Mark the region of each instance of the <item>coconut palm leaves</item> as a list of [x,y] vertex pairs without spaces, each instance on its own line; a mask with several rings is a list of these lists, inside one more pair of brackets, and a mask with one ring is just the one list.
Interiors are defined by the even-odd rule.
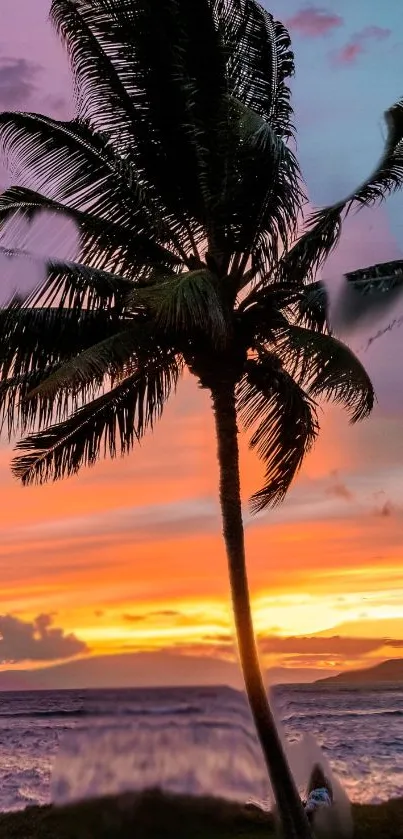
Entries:
[[295,281],[303,281],[314,277],[316,270],[320,267],[339,240],[343,218],[355,207],[370,206],[384,199],[402,186],[403,180],[403,100],[402,99],[386,112],[385,117],[388,131],[383,155],[378,165],[361,186],[345,199],[332,206],[314,212],[308,222],[309,229],[300,238],[294,247],[285,255],[281,268],[283,274],[293,277]]
[[266,485],[252,497],[252,510],[257,511],[283,500],[305,456],[311,448],[319,431],[317,401],[323,399],[341,403],[348,410],[352,423],[362,419],[372,411],[374,397],[370,379],[360,362],[346,346],[330,336],[294,325],[288,325],[274,330],[273,339],[264,346],[258,345],[255,358],[247,361],[244,375],[238,386],[238,409],[246,430],[252,430],[250,444],[264,463],[266,470]]
[[48,260],[46,280],[25,301],[14,300],[0,312],[3,339],[0,357],[0,411],[9,432],[29,435],[20,445],[13,471],[26,483],[64,477],[107,453],[126,452],[158,418],[185,365],[212,391],[225,380],[236,391],[238,412],[266,469],[265,487],[252,500],[255,510],[282,499],[318,431],[317,402],[324,398],[344,404],[354,422],[367,414],[373,403],[372,387],[362,367],[345,346],[331,338],[324,287],[310,280],[338,239],[344,214],[354,203],[367,204],[380,199],[402,183],[402,103],[388,113],[389,137],[383,160],[369,180],[344,202],[314,215],[300,239],[304,191],[298,163],[288,141],[293,131],[288,81],[295,68],[287,30],[254,0],[160,0],[157,7],[148,0],[52,0],[51,19],[67,49],[75,81],[78,116],[66,123],[35,114],[1,113],[0,140],[9,160],[25,171],[24,185],[13,187],[0,196],[0,228],[22,215],[28,221],[44,210],[69,216],[77,224],[81,250],[75,262]]
[[250,360],[238,390],[238,407],[240,415],[246,429],[254,429],[249,443],[266,465],[265,486],[252,497],[252,510],[257,513],[269,505],[277,503],[283,499],[306,454],[314,443],[318,430],[317,415],[315,403],[284,367],[274,353],[264,352],[255,360]]
[[[13,472],[25,484],[45,481],[50,477],[56,480],[75,473],[84,465],[91,465],[103,454],[116,455],[118,445],[121,454],[127,453],[160,416],[165,402],[176,385],[181,369],[180,363],[173,354],[156,353],[135,367],[135,371],[118,380],[108,391],[72,413],[64,421],[33,434],[18,444],[18,450],[25,452],[14,461]],[[50,390],[51,398],[53,393],[52,384]],[[34,391],[30,396],[35,399]],[[40,395],[40,386],[36,392]]]

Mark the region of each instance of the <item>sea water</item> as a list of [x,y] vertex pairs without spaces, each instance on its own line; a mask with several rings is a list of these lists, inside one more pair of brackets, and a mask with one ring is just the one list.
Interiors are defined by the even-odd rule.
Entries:
[[[56,691],[0,693],[0,810],[9,810],[52,801],[68,801],[99,794],[154,787],[182,793],[215,795],[242,801],[247,799],[268,800],[267,776],[245,697],[230,688],[170,688],[146,690]],[[386,689],[331,689],[304,685],[273,689],[272,701],[287,742],[297,751],[301,742],[320,750],[352,801],[377,802],[403,794],[403,686]]]

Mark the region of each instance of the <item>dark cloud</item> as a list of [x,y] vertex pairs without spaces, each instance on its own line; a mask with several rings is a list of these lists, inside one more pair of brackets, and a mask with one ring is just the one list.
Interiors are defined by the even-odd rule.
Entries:
[[337,472],[332,472],[332,483],[326,490],[326,494],[330,496],[343,499],[347,501],[353,501],[354,495],[349,489],[346,484],[339,479]]
[[162,653],[168,657],[169,662],[169,656],[178,655],[185,659],[192,656],[195,660],[199,659],[201,662],[211,657],[217,662],[222,661],[232,662],[237,661],[234,644],[218,644],[214,641],[208,643],[204,638],[197,642],[185,643],[179,640],[175,643],[168,644],[161,641],[153,641],[148,648],[144,646],[143,640],[140,646],[134,642],[127,643],[121,646],[127,652],[131,652],[140,653],[144,651],[156,653]]
[[[167,620],[170,622],[174,622],[176,626],[194,627],[208,619],[205,613],[201,611],[189,614],[173,609],[163,609],[146,612],[142,614],[130,613],[125,613],[121,616],[124,621],[134,624],[157,620]],[[221,640],[221,636],[214,635],[210,636],[205,636],[212,640]],[[216,619],[216,624],[220,626],[226,626],[225,622]],[[228,633],[223,637],[228,638]]]
[[302,636],[280,637],[273,636],[259,638],[259,647],[262,653],[267,654],[289,655],[327,657],[357,658],[386,646],[397,648],[403,648],[403,639],[373,638],[360,638],[336,636],[327,637],[321,636]]
[[63,112],[68,109],[70,104],[66,98],[60,95],[55,95],[51,94],[46,97],[45,102],[48,107],[55,111],[59,112]]
[[387,497],[385,492],[382,490],[377,492],[373,493],[373,497],[376,502],[376,505],[372,512],[375,517],[388,518],[399,516],[403,511],[402,507],[393,502],[390,498]]
[[391,501],[386,501],[379,511],[379,515],[382,517],[389,517],[393,515],[395,509]]
[[293,16],[286,21],[288,27],[296,32],[303,37],[310,38],[316,38],[325,36],[334,29],[343,25],[343,19],[342,17],[323,8],[314,6],[307,6],[299,11]]
[[38,108],[41,112],[60,120],[65,121],[72,119],[75,112],[73,99],[65,96],[61,93],[52,93],[38,99]]
[[32,622],[26,622],[11,615],[0,615],[0,664],[9,664],[30,661],[40,662],[53,661],[72,658],[88,651],[87,645],[73,634],[65,634],[63,629],[52,626],[52,616],[48,614],[41,614]]
[[177,611],[168,609],[166,610],[159,610],[150,612],[143,614],[123,614],[123,619],[128,622],[135,623],[146,621],[150,619],[167,618],[178,618],[183,617],[181,613]]
[[347,485],[341,482],[338,482],[333,485],[327,489],[327,494],[335,497],[343,499],[347,501],[351,501],[354,497],[353,493],[348,489]]
[[372,25],[364,28],[358,32],[339,50],[332,55],[333,63],[339,66],[344,65],[349,66],[356,63],[359,57],[368,50],[370,43],[375,41],[379,42],[388,38],[392,34],[390,29]]
[[389,518],[398,512],[398,508],[389,500],[386,500],[384,504],[380,508],[375,511],[375,514],[381,517],[385,518]]
[[0,107],[13,110],[18,108],[30,99],[36,88],[34,81],[35,77],[41,68],[32,62],[22,58],[4,57],[0,59]]
[[123,614],[122,617],[123,620],[130,623],[139,623],[143,622],[147,619],[147,615],[139,615]]
[[234,642],[233,639],[229,633],[221,633],[219,634],[208,634],[203,636],[202,640],[210,642],[217,642],[222,645],[233,646]]

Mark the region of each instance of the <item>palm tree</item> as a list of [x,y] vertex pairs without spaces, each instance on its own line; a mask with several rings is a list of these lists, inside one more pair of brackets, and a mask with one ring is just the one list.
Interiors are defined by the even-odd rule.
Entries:
[[323,397],[345,405],[353,423],[371,413],[374,392],[366,372],[348,348],[331,336],[314,282],[316,271],[337,241],[344,215],[355,201],[364,205],[384,196],[402,180],[401,105],[389,112],[389,140],[383,161],[368,181],[344,202],[316,213],[302,231],[304,198],[300,171],[292,149],[293,132],[288,79],[295,70],[288,32],[253,0],[159,0],[158,5],[147,0],[52,0],[51,18],[66,46],[75,79],[78,116],[68,123],[29,113],[0,114],[0,134],[6,154],[21,167],[37,191],[20,186],[8,189],[0,198],[0,218],[4,223],[18,214],[30,219],[45,209],[74,219],[80,234],[80,262],[49,260],[46,281],[24,300],[14,299],[2,311],[1,410],[10,434],[23,434],[12,470],[24,484],[68,477],[105,454],[126,453],[155,424],[186,367],[211,396],[217,436],[221,509],[240,656],[249,701],[287,839],[308,839],[310,832],[268,703],[254,636],[246,571],[238,454],[238,424],[242,423],[265,468],[264,486],[252,497],[252,510],[259,511],[282,500],[318,432],[317,401]]

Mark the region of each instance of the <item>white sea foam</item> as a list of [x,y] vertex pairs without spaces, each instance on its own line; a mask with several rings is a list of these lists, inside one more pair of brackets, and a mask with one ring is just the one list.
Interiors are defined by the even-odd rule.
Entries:
[[[94,794],[159,785],[178,792],[213,794],[238,800],[257,799],[270,803],[270,791],[265,768],[244,697],[233,690],[195,689],[148,691],[112,691],[0,694],[0,810],[19,809],[30,803],[46,803],[53,793],[56,800],[66,801]],[[313,688],[288,687],[274,692],[278,718],[283,720],[289,758],[302,795],[313,763],[321,761],[335,785],[336,802],[345,803],[344,792],[353,801],[377,801],[400,795],[403,787],[403,730],[402,725],[403,691],[318,691]]]

